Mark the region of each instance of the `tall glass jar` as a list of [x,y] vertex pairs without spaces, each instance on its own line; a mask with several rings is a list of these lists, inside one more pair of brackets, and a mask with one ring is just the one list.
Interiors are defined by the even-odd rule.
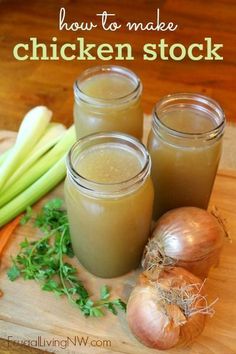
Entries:
[[154,106],[152,128],[148,140],[148,149],[150,153],[152,161],[152,177],[154,185],[155,194],[154,209],[154,220],[170,209],[185,206],[194,206],[203,208],[207,208],[215,178],[221,154],[222,140],[225,124],[225,118],[224,113],[218,103],[211,99],[201,95],[189,93],[167,95]]
[[149,235],[152,216],[152,210],[154,194],[150,173],[151,164],[149,155],[144,145],[134,138],[128,135],[119,133],[102,133],[93,134],[79,140],[72,148],[67,158],[67,177],[65,183],[65,197],[68,213],[72,244],[75,254],[83,265],[92,273],[98,276],[107,278],[121,275],[137,267]]
[[129,134],[141,140],[143,132],[143,113],[141,103],[142,84],[139,78],[131,71],[124,67],[108,65],[95,67],[88,69],[82,73],[74,83],[74,95],[75,99],[74,108],[74,120],[78,139],[92,133],[106,131],[117,131]]

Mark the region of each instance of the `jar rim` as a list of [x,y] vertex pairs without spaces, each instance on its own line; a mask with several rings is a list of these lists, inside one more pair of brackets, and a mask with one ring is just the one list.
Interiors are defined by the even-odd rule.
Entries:
[[[151,166],[151,159],[149,154],[144,144],[134,137],[130,135],[118,132],[101,132],[99,133],[94,133],[86,136],[78,140],[71,148],[66,158],[66,163],[68,175],[77,186],[82,188],[87,193],[94,193],[99,195],[103,194],[107,196],[111,194],[116,196],[120,194],[126,194],[130,191],[132,192],[136,185],[143,183],[150,174]],[[124,143],[125,147],[129,144],[133,145],[133,150],[136,146],[136,148],[141,154],[143,158],[144,162],[139,172],[130,178],[119,182],[110,182],[112,183],[98,182],[94,181],[87,178],[78,173],[74,167],[73,160],[73,155],[77,149],[84,149],[80,152],[87,150],[85,149],[90,148],[89,144],[94,143],[94,145],[101,143],[107,139],[107,143],[117,139],[120,143]]]
[[[142,91],[142,85],[141,81],[137,75],[131,70],[125,67],[116,65],[102,65],[100,66],[96,66],[89,68],[85,70],[79,75],[75,81],[73,86],[74,90],[74,96],[77,101],[80,100],[87,104],[101,106],[109,106],[114,104],[122,104],[134,99],[140,95]],[[114,98],[101,98],[89,95],[80,88],[82,87],[79,85],[93,75],[98,75],[106,72],[110,73],[114,73],[128,77],[131,81],[135,83],[134,88],[128,93],[124,95]]]
[[[195,93],[189,93],[186,92],[182,93],[175,93],[167,95],[158,101],[154,107],[153,112],[153,121],[154,129],[163,128],[170,136],[177,137],[187,139],[196,139],[209,140],[214,139],[217,135],[222,135],[226,124],[225,114],[221,106],[213,99],[207,96]],[[175,105],[179,105],[183,107],[183,104],[177,102],[182,100],[186,102],[188,106],[194,109],[203,111],[207,111],[207,107],[213,111],[211,113],[208,109],[208,114],[210,113],[218,116],[219,122],[214,128],[208,131],[204,132],[193,132],[195,133],[179,131],[170,127],[161,120],[159,111],[160,112],[164,107],[172,104]],[[193,104],[187,103],[189,102],[196,102]]]

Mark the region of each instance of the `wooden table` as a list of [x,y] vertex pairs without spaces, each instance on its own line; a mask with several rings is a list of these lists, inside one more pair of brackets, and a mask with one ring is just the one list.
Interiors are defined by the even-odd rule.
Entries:
[[[101,319],[92,318],[86,319],[63,297],[59,299],[49,292],[42,292],[37,282],[20,279],[11,283],[5,274],[11,263],[11,257],[18,253],[19,245],[26,237],[30,240],[40,237],[38,231],[29,223],[23,226],[18,227],[12,236],[1,258],[0,279],[1,290],[3,295],[0,301],[0,338],[11,339],[8,341],[0,341],[0,352],[5,354],[26,353],[35,353],[33,349],[18,347],[12,341],[31,341],[30,345],[34,347],[38,344],[41,348],[59,354],[156,354],[161,352],[142,346],[134,337],[130,331],[124,314],[120,312],[118,317],[109,314]],[[208,318],[204,331],[189,348],[176,348],[166,351],[166,354],[223,354],[235,354],[236,350],[235,336],[236,330],[236,309],[234,305],[236,296],[236,289],[233,285],[236,279],[236,264],[235,260],[236,246],[236,220],[235,216],[236,204],[236,172],[219,170],[211,199],[210,208],[216,205],[222,218],[226,220],[227,229],[232,239],[232,243],[226,240],[221,256],[220,267],[211,270],[207,283],[208,302],[219,299],[214,307],[216,312],[213,318]],[[106,283],[112,290],[112,298],[120,297],[126,302],[136,281],[139,270],[127,274],[119,278],[105,280],[89,274],[74,257],[70,262],[79,270],[79,278],[85,282],[86,287],[93,296],[97,297],[100,287]],[[55,197],[63,197],[63,183],[36,204],[33,210],[38,210],[46,201]],[[79,338],[81,344],[68,342],[68,346],[65,350],[63,344],[68,337],[75,342],[75,338]],[[0,131],[0,142],[2,133],[12,141],[13,134]],[[4,139],[5,143],[0,143],[0,153],[3,149],[2,145],[6,146],[8,139]],[[81,342],[82,338],[89,341],[85,345]],[[145,129],[150,120],[146,119]],[[59,344],[55,344],[54,340],[57,340]]]
[[[236,86],[236,48],[234,44],[236,40],[236,0],[198,0],[194,1],[182,0],[166,0],[154,1],[136,0],[102,1],[90,0],[73,1],[67,0],[36,0],[32,1],[0,0],[0,76],[1,80],[0,91],[0,129],[16,130],[23,116],[31,107],[41,104],[47,105],[54,113],[54,120],[62,122],[68,126],[72,123],[72,113],[73,99],[72,84],[77,75],[83,70],[92,65],[104,64],[103,61],[90,62],[86,61],[18,61],[13,58],[12,51],[15,44],[21,42],[27,42],[30,36],[37,37],[39,41],[49,44],[53,36],[58,37],[58,43],[75,42],[77,36],[83,36],[87,42],[99,44],[106,43],[114,44],[128,42],[132,44],[135,60],[118,62],[113,60],[108,63],[127,66],[139,75],[144,85],[143,98],[143,104],[145,112],[150,113],[154,104],[159,98],[168,93],[185,91],[202,93],[210,96],[219,101],[225,110],[228,121],[236,122],[235,90]],[[67,22],[95,19],[95,14],[106,10],[111,13],[116,13],[118,21],[122,23],[128,20],[146,22],[155,18],[156,7],[160,7],[161,19],[178,23],[179,29],[175,32],[128,32],[123,29],[114,34],[97,29],[90,32],[67,32],[58,30],[58,16],[59,10],[63,5],[67,11]],[[157,43],[163,37],[170,44],[180,42],[186,45],[195,42],[201,42],[205,37],[212,37],[213,41],[224,44],[223,54],[224,61],[213,62],[209,61],[196,62],[185,60],[180,62],[168,61],[162,61],[144,62],[142,58],[142,47],[144,43]],[[20,346],[8,348],[5,341],[0,341],[1,353],[18,353],[37,352],[37,350]]]

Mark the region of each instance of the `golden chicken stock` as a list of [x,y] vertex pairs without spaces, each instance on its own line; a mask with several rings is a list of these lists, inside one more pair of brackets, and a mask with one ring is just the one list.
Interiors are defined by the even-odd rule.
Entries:
[[171,209],[184,206],[194,206],[207,209],[221,154],[222,138],[225,123],[224,114],[219,105],[214,101],[203,96],[191,94],[177,94],[168,96],[157,104],[154,110],[152,130],[151,130],[148,141],[148,149],[150,153],[152,161],[152,177],[155,191],[154,214],[155,220],[164,213]]
[[78,139],[92,133],[107,131],[117,131],[129,134],[141,140],[143,132],[143,113],[141,103],[141,96],[142,86],[138,77],[131,70],[117,66],[102,66],[92,68],[85,71],[81,75],[76,81],[74,85],[75,102],[74,107],[74,118],[77,136]]
[[121,275],[137,267],[149,235],[152,215],[152,210],[154,194],[152,182],[150,178],[150,158],[144,146],[135,139],[128,135],[112,133],[105,134],[95,134],[80,140],[72,149],[67,161],[67,178],[65,184],[65,195],[68,213],[73,249],[80,262],[92,273],[101,277],[113,277]]

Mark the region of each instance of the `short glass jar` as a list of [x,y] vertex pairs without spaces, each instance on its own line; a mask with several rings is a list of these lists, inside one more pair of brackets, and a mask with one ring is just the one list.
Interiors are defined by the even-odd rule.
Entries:
[[72,244],[75,254],[83,266],[93,274],[101,277],[108,278],[122,275],[138,267],[142,253],[150,232],[154,194],[150,173],[151,162],[150,157],[144,145],[136,139],[125,134],[111,132],[93,134],[79,140],[71,149],[67,158],[67,177],[65,183],[65,196],[70,226]]
[[74,95],[75,99],[74,108],[74,120],[76,129],[77,139],[93,133],[107,131],[115,131],[127,133],[141,140],[143,133],[143,112],[141,102],[142,85],[140,79],[131,71],[123,67],[111,65],[88,68],[82,73],[74,83]]
[[154,108],[153,114],[152,127],[148,140],[148,148],[152,161],[152,177],[154,185],[155,194],[154,209],[154,220],[170,209],[185,206],[194,206],[206,209],[208,205],[216,174],[221,154],[222,144],[222,140],[225,124],[225,117],[222,109],[217,102],[207,97],[201,95],[189,93],[168,95],[159,101]]

